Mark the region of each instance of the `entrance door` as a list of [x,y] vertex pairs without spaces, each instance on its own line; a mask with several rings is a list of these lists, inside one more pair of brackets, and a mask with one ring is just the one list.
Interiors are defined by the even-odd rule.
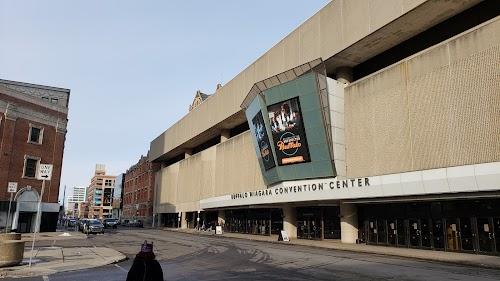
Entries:
[[380,219],[378,220],[377,221],[377,228],[378,240],[378,244],[387,244],[387,238],[388,240],[387,233],[387,227],[386,220]]
[[376,220],[369,220],[368,223],[368,243],[371,243],[376,244],[377,242],[377,225]]
[[427,248],[431,248],[432,242],[431,229],[431,225],[429,221],[429,219],[422,219],[421,222],[421,233],[422,247]]
[[496,248],[497,254],[500,254],[500,217],[495,217],[497,218],[493,218],[494,233],[496,242]]
[[298,230],[298,238],[307,239],[321,239],[322,234],[323,230],[321,225],[322,223],[321,209],[317,208],[301,208],[297,209],[297,213],[298,220],[297,218]]
[[447,250],[452,251],[457,251],[460,249],[459,246],[459,234],[458,236],[459,230],[457,220],[458,219],[447,219],[446,222],[446,232],[447,246]]
[[398,246],[407,246],[407,230],[406,232],[407,227],[404,220],[400,219],[398,219],[397,222],[397,242]]
[[395,246],[397,243],[397,233],[398,233],[396,220],[389,220],[387,221],[388,229],[388,244],[391,245]]
[[433,245],[434,249],[443,250],[444,250],[445,247],[443,225],[443,220],[439,219],[434,219],[436,220],[432,220],[433,241]]
[[32,232],[32,225],[34,222],[34,218],[36,215],[36,213],[30,212],[19,212],[18,227],[17,231],[21,233],[27,233]]
[[488,253],[492,253],[494,250],[495,242],[492,222],[491,222],[490,218],[477,218],[477,229],[478,233],[479,251],[481,252]]
[[461,250],[466,251],[474,251],[474,237],[475,235],[472,226],[471,219],[469,218],[460,218],[459,225],[460,225],[460,229],[459,236],[461,244]]
[[409,222],[409,241],[410,247],[420,247],[421,245],[421,235],[420,224],[418,220],[416,219],[410,219]]

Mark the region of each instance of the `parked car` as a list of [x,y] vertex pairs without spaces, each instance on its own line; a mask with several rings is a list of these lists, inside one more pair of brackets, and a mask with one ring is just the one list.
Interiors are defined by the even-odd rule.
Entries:
[[132,220],[127,223],[127,226],[132,227],[140,227],[142,228],[143,226],[143,224],[142,220],[140,220],[134,219],[136,220]]
[[67,227],[75,227],[75,226],[77,222],[77,220],[73,218],[69,219],[68,219],[67,223]]
[[116,229],[118,224],[118,219],[114,218],[107,218],[103,220],[103,224],[105,228],[111,227],[110,228]]
[[87,218],[83,218],[79,220],[78,223],[78,230],[82,232],[84,231],[84,227],[87,220],[88,220]]
[[84,231],[86,234],[97,233],[104,233],[104,226],[99,220],[95,219],[91,219],[86,222],[84,227]]

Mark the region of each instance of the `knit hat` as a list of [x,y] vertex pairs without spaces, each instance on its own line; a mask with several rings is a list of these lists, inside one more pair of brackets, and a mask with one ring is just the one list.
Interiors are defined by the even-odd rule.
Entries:
[[153,243],[148,244],[146,239],[143,244],[141,246],[141,251],[139,252],[144,253],[152,253],[153,251]]

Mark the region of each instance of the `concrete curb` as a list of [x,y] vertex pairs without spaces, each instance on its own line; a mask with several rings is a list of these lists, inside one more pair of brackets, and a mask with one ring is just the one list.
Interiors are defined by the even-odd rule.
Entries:
[[[492,261],[487,263],[470,260],[448,260],[436,257],[435,253],[446,253],[451,255],[458,254],[453,252],[448,252],[428,250],[414,249],[415,254],[407,253],[397,253],[384,251],[384,248],[392,250],[399,249],[395,247],[377,246],[372,247],[382,248],[379,251],[367,249],[358,249],[338,247],[333,243],[327,247],[319,245],[301,244],[290,242],[275,241],[256,239],[252,239],[252,237],[240,237],[220,235],[216,235],[212,233],[190,232],[165,228],[164,231],[168,231],[176,233],[181,233],[201,236],[205,236],[218,238],[235,239],[260,242],[281,245],[286,245],[307,247],[326,250],[334,250],[348,252],[364,253],[385,256],[415,259],[429,262],[429,261],[441,263],[476,267],[490,269],[500,269],[500,257],[496,256],[469,254],[462,253],[465,255],[469,255],[472,257],[479,257]],[[419,255],[420,251],[425,251],[426,256]],[[408,250],[408,248],[399,248],[402,249]]]
[[[75,247],[73,248],[60,248],[75,252],[77,253],[69,257],[69,259],[65,259],[64,256],[58,259],[46,262],[38,262],[30,269],[25,261],[24,265],[4,268],[0,269],[0,278],[11,278],[32,277],[48,275],[57,273],[81,270],[99,267],[127,260],[127,256],[113,249],[102,247],[96,248],[84,247],[86,248]],[[86,251],[88,255],[80,255],[79,250]],[[102,252],[108,253],[104,255]],[[29,256],[24,256],[29,258]]]

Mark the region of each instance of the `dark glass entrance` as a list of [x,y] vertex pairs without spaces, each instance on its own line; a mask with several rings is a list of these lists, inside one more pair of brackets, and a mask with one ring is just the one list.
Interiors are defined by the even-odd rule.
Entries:
[[459,233],[461,245],[463,251],[474,251],[474,240],[475,236],[472,225],[471,220],[471,218],[460,218],[460,231]]
[[411,203],[389,204],[358,204],[358,211],[359,225],[365,228],[359,231],[359,240],[371,244],[439,250],[500,255],[500,199],[477,200],[458,200]]
[[297,237],[304,239],[322,239],[322,208],[306,207],[297,208]]
[[271,221],[271,209],[265,208],[260,209],[246,209],[226,210],[225,213],[226,218],[224,227],[226,232],[240,233],[260,235],[270,235],[272,222]]
[[495,245],[493,228],[491,219],[482,217],[483,218],[477,218],[477,229],[478,233],[479,251],[485,253],[490,253],[494,251]]
[[431,248],[432,246],[432,239],[431,235],[432,231],[431,229],[430,220],[428,219],[421,219],[421,244],[423,248]]
[[446,226],[447,251],[458,251],[460,250],[459,241],[459,234],[458,219],[447,219]]
[[432,235],[433,249],[440,250],[444,250],[445,248],[444,234],[443,227],[443,220],[441,219],[435,219],[433,220],[432,221]]
[[410,219],[409,222],[409,243],[410,247],[420,247],[421,245],[421,234],[420,223],[418,219]]
[[324,216],[323,214],[324,226],[324,239],[341,239],[340,220],[340,215],[339,213],[340,211],[338,207],[324,207],[323,210]]
[[18,225],[17,233],[18,232],[23,233],[27,233],[32,232],[32,229],[35,223],[35,221],[36,213],[32,212],[19,212]]

